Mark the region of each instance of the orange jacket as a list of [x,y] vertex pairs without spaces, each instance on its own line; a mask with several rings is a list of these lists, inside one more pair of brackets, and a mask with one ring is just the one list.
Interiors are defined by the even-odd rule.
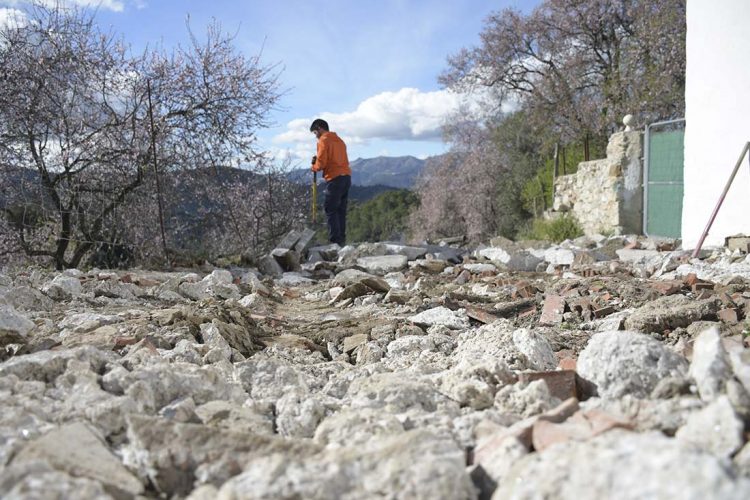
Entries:
[[339,176],[344,175],[351,175],[346,147],[345,143],[338,136],[335,132],[325,132],[320,137],[317,144],[317,160],[312,166],[312,171],[322,171],[325,180],[330,181]]

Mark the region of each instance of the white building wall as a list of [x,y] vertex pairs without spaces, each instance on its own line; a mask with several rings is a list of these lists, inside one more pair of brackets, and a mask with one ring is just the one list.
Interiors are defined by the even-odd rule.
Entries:
[[[750,0],[687,0],[687,44],[686,115],[684,193],[682,223],[683,248],[694,248],[735,165],[741,149],[750,138]],[[739,233],[750,234],[750,164],[746,157],[704,245],[723,245],[725,237]]]

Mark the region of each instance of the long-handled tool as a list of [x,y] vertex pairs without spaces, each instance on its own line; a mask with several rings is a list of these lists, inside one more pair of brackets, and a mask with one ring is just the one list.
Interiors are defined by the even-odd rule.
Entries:
[[[750,142],[747,142],[744,146],[738,160],[722,193],[696,246],[692,254],[693,259],[694,258],[698,257],[703,244],[720,209],[725,199],[731,185],[739,169],[746,154],[750,152]],[[748,155],[748,160],[750,163],[750,155]]]
[[312,219],[312,224],[315,225],[317,224],[317,172],[313,172],[312,195],[312,205],[311,209]]

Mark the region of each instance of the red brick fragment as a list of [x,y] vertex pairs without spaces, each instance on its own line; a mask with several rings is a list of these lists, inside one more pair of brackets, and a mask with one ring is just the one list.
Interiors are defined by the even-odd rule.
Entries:
[[523,382],[527,383],[537,380],[543,380],[547,385],[552,396],[565,401],[569,398],[577,398],[576,379],[576,372],[573,370],[555,370],[553,371],[527,372],[523,372],[519,374],[519,382]]
[[691,288],[693,292],[693,293],[697,293],[703,290],[712,290],[714,289],[714,285],[713,283],[705,282],[697,282],[692,285]]
[[536,288],[526,282],[519,282],[515,284],[516,289],[513,294],[513,299],[520,298],[529,298],[535,296],[536,292]]
[[140,340],[135,337],[116,337],[114,340],[114,348],[117,349],[127,346],[135,344]]
[[571,370],[575,371],[577,367],[577,360],[574,358],[569,357],[565,357],[559,362],[558,367],[562,370]]
[[693,285],[699,281],[696,273],[689,273],[683,280],[684,284],[688,286],[692,286]]
[[566,303],[564,298],[558,295],[548,295],[545,299],[543,306],[542,313],[538,323],[541,325],[558,325],[562,323],[565,310]]
[[641,248],[640,243],[636,240],[634,240],[629,242],[622,248],[629,249],[637,249]]
[[615,311],[614,307],[608,306],[603,307],[598,309],[595,309],[593,312],[595,318],[601,318],[609,315],[614,313]]
[[659,251],[674,251],[676,247],[674,242],[669,241],[665,241],[665,242],[658,243],[656,246],[656,250]]
[[733,308],[725,308],[718,311],[717,315],[720,320],[725,323],[733,325],[738,323],[739,317],[737,309]]
[[682,289],[683,283],[680,281],[673,280],[675,281],[659,281],[651,283],[651,288],[656,291],[662,295],[666,296],[674,294],[678,292]]
[[532,316],[536,313],[536,307],[533,307],[529,309],[520,313],[517,317],[520,319]]
[[472,306],[466,306],[465,310],[470,318],[485,324],[491,323],[497,320],[498,316],[478,307]]
[[536,451],[541,451],[554,444],[572,440],[581,441],[587,440],[614,428],[620,428],[633,429],[632,423],[619,419],[600,410],[589,410],[587,411],[579,411],[565,421],[558,423],[546,421],[541,419],[534,423],[532,430],[532,443]]

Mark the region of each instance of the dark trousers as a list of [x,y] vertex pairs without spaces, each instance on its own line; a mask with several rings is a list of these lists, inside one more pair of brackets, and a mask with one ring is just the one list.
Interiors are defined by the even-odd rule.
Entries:
[[351,184],[351,176],[347,175],[341,175],[327,182],[325,194],[324,207],[327,219],[329,242],[345,246],[346,221],[346,214],[348,202],[348,195]]

